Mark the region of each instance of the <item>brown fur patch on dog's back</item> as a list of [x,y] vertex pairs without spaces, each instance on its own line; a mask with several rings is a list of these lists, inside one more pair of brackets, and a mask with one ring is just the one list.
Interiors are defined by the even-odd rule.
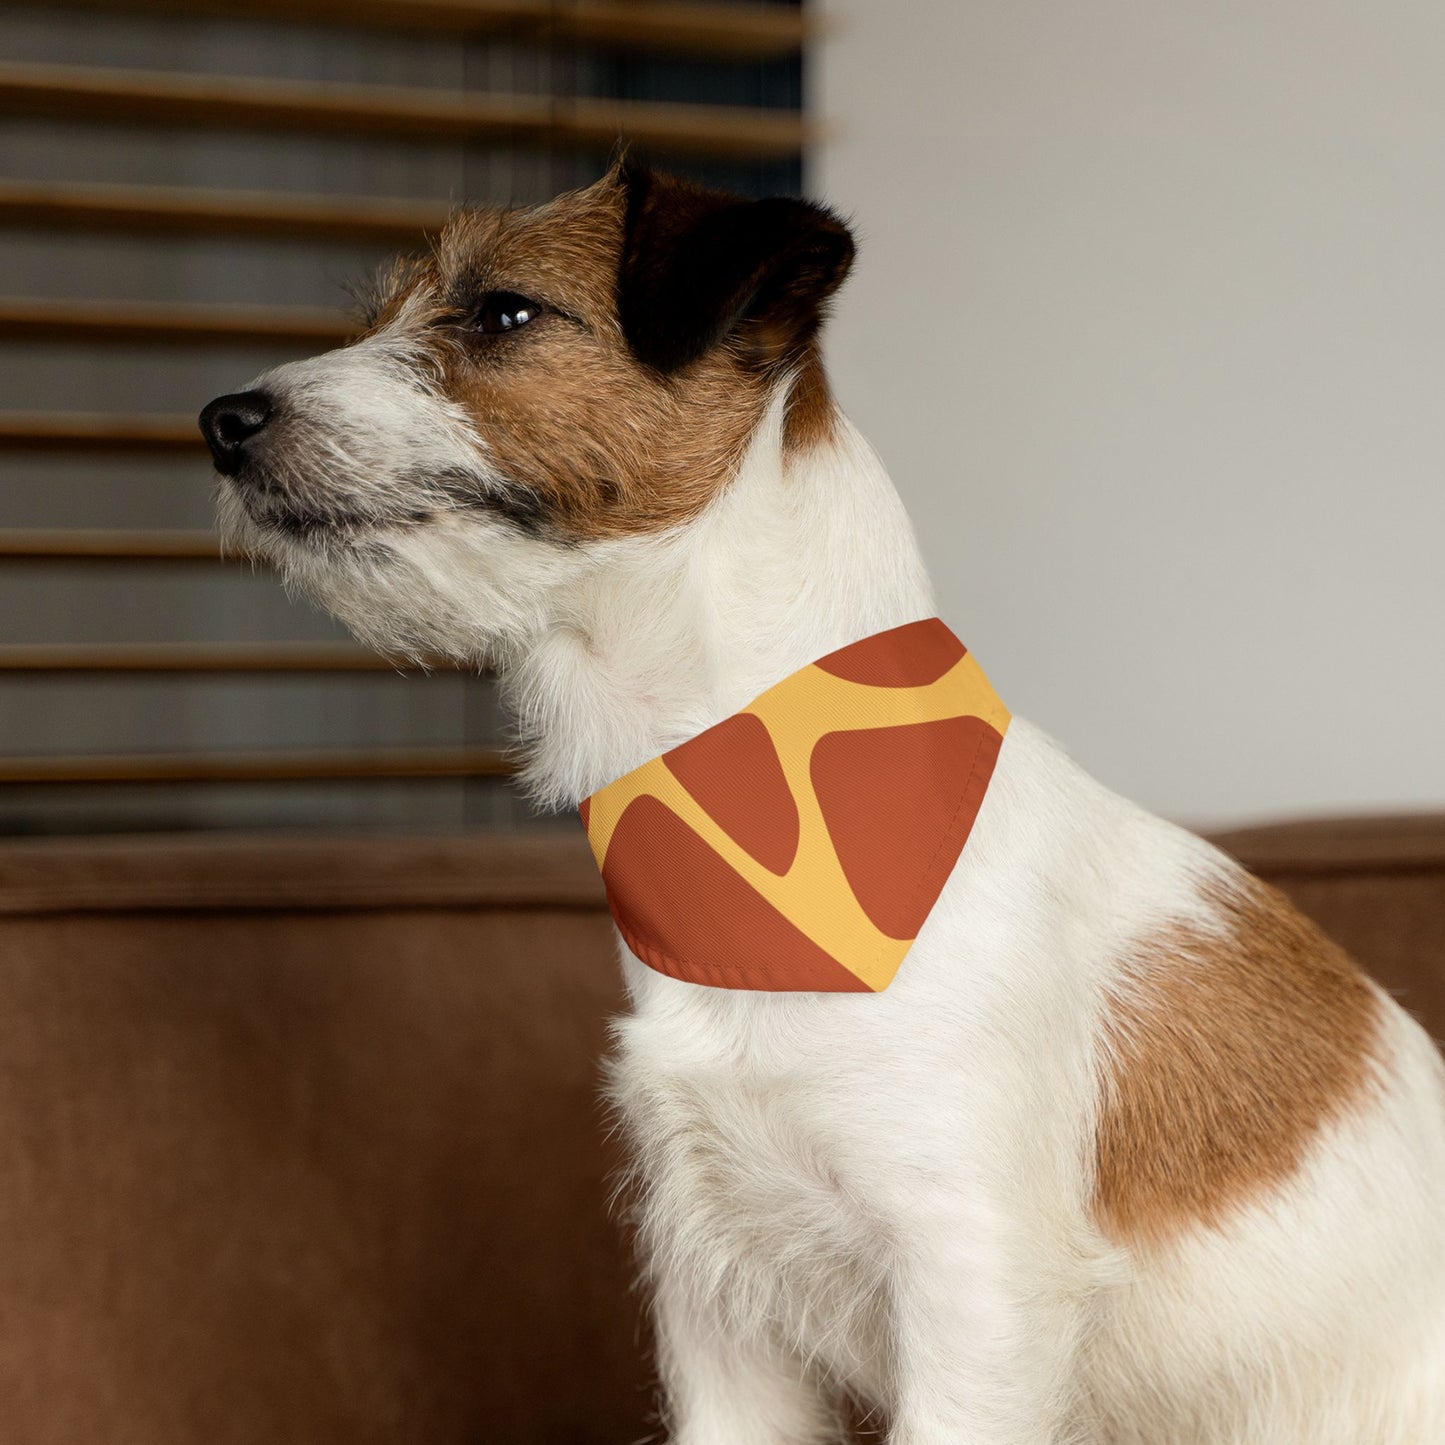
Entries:
[[1211,895],[1220,923],[1217,931],[1181,921],[1144,941],[1110,1006],[1105,1024],[1106,1068],[1097,1137],[1095,1212],[1102,1227],[1114,1238],[1159,1244],[1191,1225],[1219,1226],[1233,1209],[1261,1198],[1293,1176],[1316,1134],[1368,1094],[1380,1022],[1380,1000],[1354,963],[1273,889],[1241,873]]

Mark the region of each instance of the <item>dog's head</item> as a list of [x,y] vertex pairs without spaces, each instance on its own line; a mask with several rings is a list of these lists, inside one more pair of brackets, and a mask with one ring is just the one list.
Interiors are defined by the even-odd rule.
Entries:
[[485,656],[534,621],[547,585],[614,541],[676,529],[696,517],[727,484],[780,386],[790,386],[788,431],[794,445],[806,445],[826,429],[830,406],[813,345],[826,303],[847,272],[854,250],[847,228],[827,210],[793,199],[746,201],[623,164],[595,185],[532,210],[464,210],[452,220],[429,255],[394,267],[360,339],[326,355],[266,372],[245,391],[210,402],[200,420],[221,477],[222,526],[234,544],[270,559],[372,642],[402,650]]

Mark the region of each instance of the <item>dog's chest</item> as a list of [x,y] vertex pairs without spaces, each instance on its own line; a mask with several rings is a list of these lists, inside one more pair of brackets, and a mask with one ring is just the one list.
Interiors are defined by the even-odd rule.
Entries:
[[675,1039],[644,1017],[628,1020],[620,1031],[622,1045],[614,1067],[614,1095],[626,1121],[638,1166],[645,1242],[654,1267],[699,1282],[743,1328],[765,1330],[864,1390],[878,1387],[886,1309],[883,1241],[869,1212],[865,1188],[850,1167],[847,1088],[812,1069],[791,1073],[738,1063],[721,1066],[707,1049],[679,1057]]

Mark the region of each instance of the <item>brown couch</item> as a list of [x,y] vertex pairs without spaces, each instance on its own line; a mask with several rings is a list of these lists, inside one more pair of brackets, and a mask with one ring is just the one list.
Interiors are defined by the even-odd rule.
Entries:
[[[579,834],[350,840],[271,837],[142,838],[0,843],[0,1437],[9,1445],[382,1445],[493,1442],[624,1445],[654,1430],[645,1338],[620,1236],[604,1212],[611,1157],[595,1092],[608,1015],[622,1002],[599,885]],[[1433,1028],[1445,1034],[1445,817],[1298,824],[1236,832],[1220,840],[1291,893]]]

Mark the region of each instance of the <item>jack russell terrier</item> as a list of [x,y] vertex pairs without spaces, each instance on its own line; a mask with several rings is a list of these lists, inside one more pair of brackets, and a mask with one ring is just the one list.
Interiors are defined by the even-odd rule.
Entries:
[[1279,896],[1199,839],[1113,796],[1001,703],[936,611],[913,532],[878,458],[831,402],[817,332],[855,250],[838,217],[797,199],[740,200],[623,162],[594,186],[530,210],[460,212],[430,254],[390,273],[360,341],[272,372],[204,409],[225,531],[387,653],[494,665],[526,746],[525,781],[545,804],[580,806],[619,927],[632,1013],[617,1024],[611,1091],[634,1152],[642,1249],[654,1307],[666,1419],[675,1445],[810,1445],[838,1439],[845,1400],[875,1411],[894,1445],[1427,1445],[1445,1440],[1445,1069],[1426,1033]]

